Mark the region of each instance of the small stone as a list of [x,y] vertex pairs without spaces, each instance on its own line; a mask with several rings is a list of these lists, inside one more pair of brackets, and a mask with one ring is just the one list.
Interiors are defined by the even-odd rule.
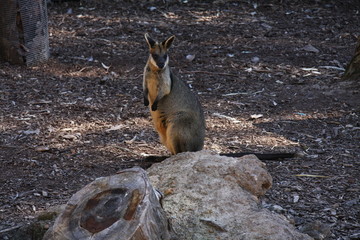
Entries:
[[191,62],[192,61],[195,59],[195,55],[188,54],[186,57],[187,60]]
[[285,212],[284,208],[280,207],[282,206],[277,205],[273,205],[271,208],[271,210],[277,213],[284,213]]
[[305,45],[307,46],[303,47],[303,51],[304,50],[309,52],[318,53],[321,52],[316,48],[313,46],[309,44],[310,45]]
[[50,150],[51,149],[47,146],[39,146],[35,148],[35,151],[40,152],[45,152]]
[[255,56],[256,57],[254,57],[250,60],[254,63],[258,63],[260,60],[260,58]]

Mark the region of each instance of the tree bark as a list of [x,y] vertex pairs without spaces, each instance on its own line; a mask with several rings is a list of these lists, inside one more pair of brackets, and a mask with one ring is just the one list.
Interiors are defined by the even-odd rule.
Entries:
[[20,45],[19,40],[18,25],[17,27],[18,22],[17,20],[20,16],[17,11],[16,0],[2,0],[0,3],[0,57],[6,61],[15,64],[23,64],[24,60],[23,57],[18,50]]
[[0,57],[13,64],[20,64],[33,65],[48,59],[49,55],[49,46],[47,18],[47,9],[46,0],[0,0]]
[[151,185],[145,171],[140,168],[133,168],[119,172],[117,175],[99,178],[82,189],[74,195],[68,202],[65,210],[56,220],[52,228],[48,230],[44,237],[44,240],[87,239],[100,240],[154,240],[161,239],[165,240],[174,239],[164,212],[159,199],[159,194]]
[[354,55],[346,69],[344,74],[342,78],[344,80],[360,80],[360,37],[358,37],[358,42],[356,50]]

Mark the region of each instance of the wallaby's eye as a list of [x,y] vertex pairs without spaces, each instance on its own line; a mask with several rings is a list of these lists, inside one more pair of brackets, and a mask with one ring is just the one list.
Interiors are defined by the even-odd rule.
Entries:
[[[158,54],[154,54],[156,53],[152,54],[152,58],[156,61],[160,59],[160,55]],[[162,59],[167,59],[167,54],[163,54],[165,55],[161,56]]]
[[155,61],[159,59],[159,55],[157,54],[152,54],[152,57]]

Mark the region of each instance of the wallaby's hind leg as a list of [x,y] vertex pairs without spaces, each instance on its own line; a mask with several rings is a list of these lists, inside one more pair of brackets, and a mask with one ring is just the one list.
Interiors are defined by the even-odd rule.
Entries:
[[190,151],[191,152],[198,151],[202,149],[204,140],[204,135],[196,122],[195,124],[192,118],[181,118],[176,120],[176,122],[169,124],[166,132],[166,136],[167,140],[166,145],[169,150],[172,154],[177,154],[177,153]]

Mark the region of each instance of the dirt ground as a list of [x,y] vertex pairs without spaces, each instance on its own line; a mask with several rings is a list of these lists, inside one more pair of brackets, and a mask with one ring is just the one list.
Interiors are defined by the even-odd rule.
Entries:
[[274,179],[272,188],[262,200],[263,206],[285,215],[300,229],[315,222],[332,231],[326,239],[360,239],[360,82],[343,82],[341,76],[356,47],[356,38],[360,33],[360,4],[358,0],[338,1],[225,1],[174,1],[167,3],[160,1],[110,1],[85,0],[80,1],[62,1],[48,4],[51,57],[47,63],[33,67],[15,66],[0,61],[0,234],[4,240],[8,228],[16,228],[33,220],[41,212],[53,206],[65,203],[74,193],[97,177],[111,175],[124,168],[146,165],[141,159],[149,155],[168,155],[165,147],[160,144],[156,133],[152,127],[149,112],[142,102],[142,73],[148,54],[143,34],[147,32],[160,41],[174,34],[176,38],[170,53],[170,66],[197,93],[205,111],[207,127],[205,149],[217,152],[299,152],[296,158],[277,161],[266,161],[267,167]]

